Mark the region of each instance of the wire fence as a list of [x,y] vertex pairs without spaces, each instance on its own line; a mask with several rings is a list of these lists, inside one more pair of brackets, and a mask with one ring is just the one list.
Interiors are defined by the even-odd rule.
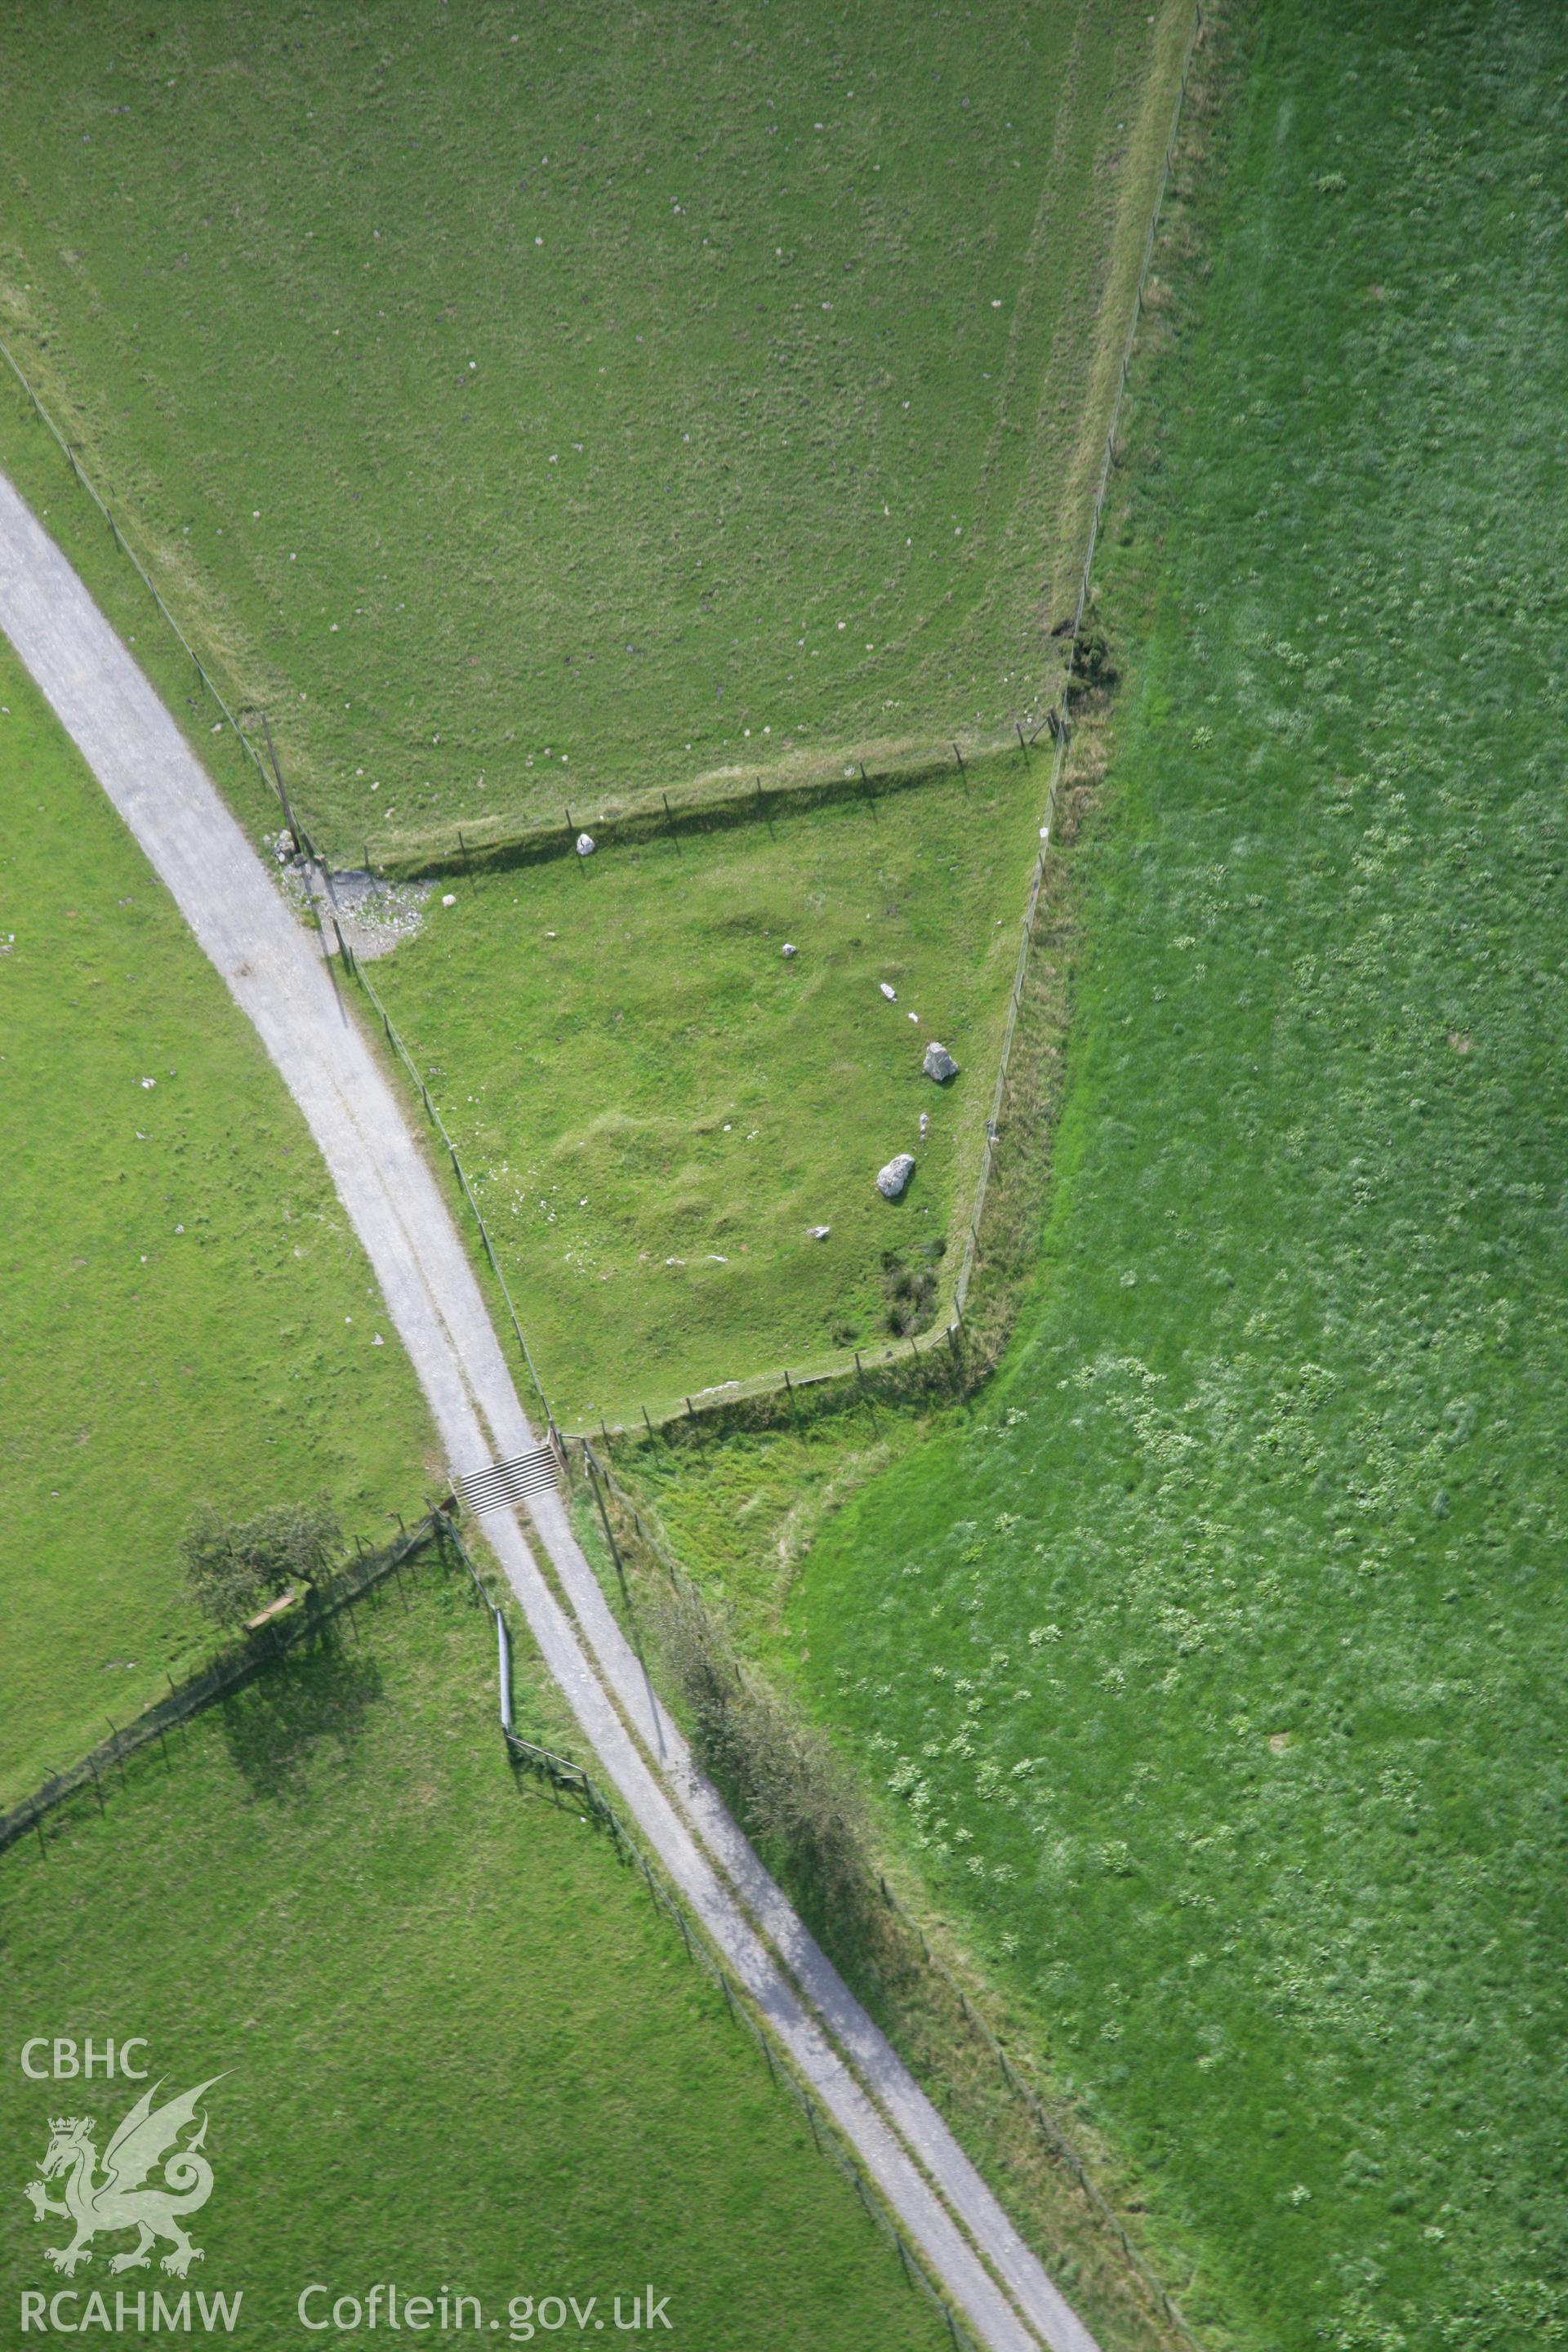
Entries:
[[[1110,2234],[1151,2306],[1193,2352],[1203,2351],[1177,2302],[1148,2264],[1117,2211],[1087,2168],[1066,2127],[1055,2117],[1039,2088],[1016,2057],[1010,2055],[949,1964],[933,1949],[922,1927],[894,1895],[883,1873],[878,1872],[875,1885],[883,1903],[918,1945],[923,1961],[952,1997],[970,2031],[987,2051],[1005,2086],[1020,2105],[1035,2133],[1053,2158],[1062,2163],[1096,2219]],[[673,1585],[700,1594],[700,1589],[585,1438],[572,1441],[583,1461],[623,1591],[626,1592],[625,1563],[611,1524],[605,1497],[612,1497],[631,1521],[642,1546],[663,1569]]]
[[[940,749],[899,755],[872,772],[859,757],[828,773],[763,780],[761,774],[677,787],[586,812],[563,803],[563,818],[484,834],[454,827],[455,847],[450,838],[395,844],[374,858],[368,838],[363,845],[367,871],[395,880],[473,875],[577,855],[577,841],[586,832],[599,849],[608,844],[623,846],[723,830],[832,804],[876,801],[899,793],[917,791],[968,772],[959,744],[950,741]],[[1017,750],[1009,736],[994,741],[971,740],[970,760]]]
[[[558,1433],[552,1407],[527,1341],[486,1220],[455,1145],[422,1073],[344,935],[334,893],[331,862],[321,853],[287,792],[268,731],[267,761],[238,719],[76,454],[8,346],[0,341],[0,352],[71,467],[74,478],[94,504],[258,775],[281,808],[289,834],[305,860],[310,903],[327,952],[327,916],[331,919],[340,961],[365,992],[392,1048],[415,1085],[448,1157],[505,1301],[515,1340],[552,1435]],[[778,1368],[705,1391],[695,1406],[691,1397],[668,1398],[640,1408],[642,1421],[649,1429],[740,1398],[770,1396],[883,1367],[919,1363],[921,1336],[956,1345],[960,1310],[942,1330],[863,1350],[838,1350],[799,1368]],[[839,796],[846,789],[868,795],[934,782],[942,763],[934,757],[927,764],[908,766],[873,777],[857,761],[855,777],[763,789],[759,777],[752,792],[716,795],[709,802],[690,794],[672,808],[663,793],[658,815],[647,808],[596,821],[635,838],[634,828],[686,820],[717,823],[727,811],[746,821],[783,793],[795,798]],[[458,850],[414,862],[418,872],[450,870],[457,863],[470,873],[476,857],[501,862],[527,841],[468,845],[459,832]],[[1029,737],[1017,728],[1017,747],[1025,757],[1047,721]],[[540,838],[554,838],[564,855],[566,845],[556,828],[540,828]],[[957,742],[950,746],[960,772],[965,763]],[[368,868],[372,866],[369,843],[363,845]],[[394,859],[382,871],[401,866]]]
[[395,1542],[374,1549],[361,1548],[357,1557],[310,1591],[299,1612],[284,1615],[221,1651],[197,1673],[176,1685],[123,1727],[110,1723],[110,1737],[68,1768],[53,1773],[27,1797],[0,1817],[0,1853],[36,1830],[41,1850],[47,1852],[41,1827],[46,1815],[68,1799],[91,1787],[102,1811],[105,1781],[117,1768],[122,1776],[125,1760],[157,1739],[167,1756],[167,1731],[242,1686],[302,1643],[315,1638],[334,1617],[394,1576],[437,1534],[441,1515],[433,1507],[411,1532],[405,1529]]
[[1123,2257],[1157,2310],[1194,2352],[1203,2351],[1178,2304],[1143,2259],[1121,2218],[1088,2170],[1067,2132],[1052,2115],[1037,2086],[1002,2044],[982,2013],[974,2007],[958,1976],[932,1948],[920,1923],[904,1908],[879,1873],[878,1889],[887,1906],[919,1943],[924,1960],[952,1993],[969,2028],[988,2051],[1006,2088],[1021,2102],[1038,2137],[1067,2169],[1100,2222],[1114,2235]]
[[1121,416],[1161,219],[1173,164],[1194,54],[1205,26],[1201,0],[1195,0],[1156,191],[1146,232],[1102,454],[1072,622],[1067,637],[1065,676],[1060,698],[1030,736],[1016,728],[1017,748],[1026,761],[1037,736],[1048,730],[1052,746],[1039,843],[1028,891],[971,1209],[946,1318],[926,1332],[869,1349],[837,1349],[807,1362],[723,1382],[691,1395],[645,1403],[613,1424],[601,1413],[598,1431],[605,1438],[641,1427],[649,1434],[682,1418],[697,1423],[700,1414],[819,1385],[858,1380],[863,1386],[868,1370],[925,1368],[928,1387],[931,1360],[944,1347],[951,1352],[951,1381],[964,1382],[962,1335],[1002,1124],[1014,1047],[1048,867],[1061,785],[1071,733],[1071,688],[1089,599],[1093,563],[1113,466]]
[[[452,1517],[438,1505],[396,1544],[363,1554],[314,1591],[300,1614],[276,1621],[216,1658],[65,1770],[54,1774],[0,1820],[0,1853],[34,1830],[46,1853],[42,1823],[46,1814],[90,1785],[104,1809],[103,1779],[166,1732],[253,1679],[399,1570],[432,1540],[442,1552],[450,1541],[494,1618],[499,1643],[500,1718],[508,1754],[516,1764],[583,1807],[610,1835],[617,1854],[641,1875],[651,1900],[679,1929],[688,1958],[717,1984],[731,2016],[760,2050],[773,2084],[795,2102],[817,2147],[851,2184],[871,2221],[897,2253],[907,2282],[940,2314],[956,2352],[980,2352],[826,2115],[753,2012],[749,1998],[629,1835],[609,1801],[580,1764],[531,1741],[514,1729],[505,1616],[485,1587]],[[1071,727],[1070,687],[1112,461],[1113,446],[1202,16],[1196,5],[1134,296],[1068,640],[1060,704],[1028,736],[1015,729],[1026,764],[1037,736],[1048,727],[1053,745],[1041,833],[1023,925],[974,1200],[949,1321],[928,1337],[962,1371],[960,1332],[979,1239]],[[526,1339],[482,1211],[424,1076],[344,936],[332,897],[330,863],[322,857],[291,806],[268,741],[272,774],[17,361],[3,341],[0,351],[267,788],[276,793],[296,844],[322,877],[344,969],[353,973],[416,1089],[448,1156],[504,1299],[519,1349],[563,1459],[570,1459]],[[1004,2084],[1023,2103],[1041,2137],[1068,2170],[1171,2326],[1198,2352],[1185,2317],[1149,2268],[1038,2092],[1010,2058],[952,1972],[879,1876],[879,1891],[890,1910],[918,1940],[925,1961],[955,1998],[968,2024],[990,2051]],[[919,1336],[872,1350],[843,1350],[793,1373],[787,1369],[705,1392],[705,1405],[858,1376],[869,1370],[920,1363]],[[531,856],[567,855],[583,827],[563,805],[568,840],[553,825],[469,845],[459,832],[458,853],[435,851],[418,861],[420,872],[450,871],[456,858],[471,873],[476,855],[484,863],[521,862]],[[701,824],[735,822],[767,814],[767,800],[842,797],[844,779],[681,795],[680,815]],[[630,1515],[642,1539],[675,1578],[686,1572],[649,1530],[584,1433],[576,1437],[619,1570],[620,1560],[603,1496],[608,1492]],[[666,794],[659,803],[600,814],[595,822],[603,836],[636,839],[678,819]],[[908,789],[935,778],[935,759],[871,780],[858,764],[858,785],[864,791]],[[320,899],[310,892],[325,945]],[[687,1416],[697,1418],[691,1397],[682,1400]]]
[[1068,639],[1068,667],[1060,710],[1050,713],[1053,750],[1039,845],[1025,914],[973,1208],[953,1295],[953,1317],[962,1321],[970,1289],[1001,1122],[1012,1054],[1055,825],[1059,790],[1071,733],[1070,696],[1103,509],[1111,474],[1121,414],[1144,300],[1148,277],[1175,153],[1193,60],[1204,25],[1201,0],[1195,0],[1165,150],[1141,260],[1102,456],[1073,618]]
[[466,1568],[479,1600],[490,1613],[498,1633],[499,1717],[508,1757],[606,1831],[620,1859],[638,1874],[652,1902],[679,1931],[686,1954],[720,1989],[731,2019],[757,2045],[774,2086],[792,2099],[807,2123],[815,2145],[852,2185],[868,2216],[898,2255],[907,2284],[928,2300],[943,2322],[954,2352],[984,2352],[930,2276],[826,2112],[796,2074],[793,2063],[759,2020],[750,1998],[633,1838],[592,1776],[577,1762],[517,1733],[512,1719],[510,1639],[506,1621],[461,1536],[449,1500],[431,1504],[424,1517],[392,1544],[366,1549],[315,1589],[305,1609],[275,1621],[224,1651],[122,1727],[110,1724],[110,1736],[0,1817],[0,1853],[34,1832],[47,1859],[43,1821],[53,1810],[89,1789],[106,1812],[106,1789],[117,1769],[123,1787],[126,1762],[156,1741],[172,1770],[166,1734],[278,1665],[294,1650],[320,1637],[335,1618],[402,1572],[403,1564],[432,1550],[445,1561],[450,1553]]
[[607,1832],[619,1859],[640,1876],[650,1900],[679,1932],[687,1958],[718,1987],[732,2022],[749,2036],[763,2057],[773,2086],[793,2101],[807,2124],[814,2144],[852,2186],[867,2215],[898,2256],[907,2284],[928,2300],[945,2326],[954,2352],[983,2352],[930,2275],[830,2116],[800,2077],[784,2045],[762,2023],[751,1997],[727,1968],[704,1930],[653,1866],[590,1773],[574,1760],[518,1734],[512,1725],[510,1694],[506,1678],[510,1654],[504,1614],[487,1587],[453,1518],[439,1513],[441,1542],[450,1542],[468,1570],[477,1594],[495,1618],[501,1663],[500,1722],[508,1754],[514,1765],[547,1784],[557,1798],[564,1797]]
[[475,1221],[486,1255],[502,1296],[519,1351],[543,1412],[552,1443],[557,1442],[560,1434],[550,1402],[531,1351],[485,1218],[453,1140],[424,1076],[363,967],[362,960],[353,956],[339,928],[339,946],[344,968],[354,977],[381,1022],[387,1043],[402,1064],[417,1090],[426,1111],[447,1152],[464,1199]]
[[[1047,866],[1070,727],[1070,690],[1126,384],[1203,14],[1196,0],[1160,177],[1146,234],[1092,509],[1059,698],[1029,735],[1016,722],[1016,747],[1027,766],[1034,743],[1048,728],[1052,742],[1046,801],[968,1223],[944,1320],[921,1333],[867,1349],[837,1349],[808,1361],[719,1383],[697,1393],[645,1402],[614,1425],[617,1434],[641,1425],[647,1432],[742,1402],[853,1379],[864,1384],[868,1370],[902,1370],[931,1381],[931,1358],[944,1345],[951,1352],[953,1380],[963,1381],[961,1339],[1002,1122],[1012,1055]],[[343,968],[356,976],[443,1143],[504,1300],[514,1338],[553,1439],[561,1435],[479,1201],[423,1074],[343,934],[332,885],[332,871],[292,807],[268,730],[268,770],[92,482],[7,345],[0,352],[132,564],[264,782],[276,794],[296,844],[306,858],[310,903],[326,949],[325,898]],[[677,796],[688,823],[737,822],[767,813],[768,799],[906,788],[933,780],[940,763],[933,758],[872,779],[857,761],[858,776],[763,787]],[[563,803],[564,827],[541,826],[503,840],[469,844],[459,830],[457,849],[417,855],[412,871],[473,870],[475,859],[495,863],[574,849],[579,822]],[[677,824],[677,811],[662,793],[658,810],[649,803],[591,819],[616,839],[632,839]],[[960,771],[965,763],[955,740],[950,747]],[[607,1439],[612,1425],[600,1415],[599,1429]]]
[[63,452],[78,485],[84,490],[106,522],[120,551],[127,558],[218,709],[255,768],[268,792],[279,797],[297,837],[308,847],[308,838],[297,824],[278,779],[269,773],[260,755],[134,550],[122,532],[112,510],[79,462],[76,451],[42,403],[35,388],[8,346],[0,341],[0,352],[31,403],[36,415]]

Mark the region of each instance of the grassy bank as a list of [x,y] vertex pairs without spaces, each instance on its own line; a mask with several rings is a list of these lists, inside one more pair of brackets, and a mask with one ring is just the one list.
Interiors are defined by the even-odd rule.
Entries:
[[1563,1536],[1563,813],[1555,788],[1563,655],[1556,449],[1568,339],[1553,94],[1568,64],[1561,19],[1531,7],[1347,9],[1256,11],[1230,137],[1160,260],[1163,349],[1130,421],[1131,503],[1110,534],[1104,602],[1127,673],[1108,804],[1082,849],[1088,939],[1036,1301],[1007,1367],[972,1419],[868,1485],[819,1538],[795,1586],[784,1629],[822,1706],[856,1745],[939,1897],[1043,2022],[1046,2050],[1208,2247],[1191,2305],[1268,2347],[1537,2347],[1564,2326],[1553,2051],[1563,2030],[1557,1769],[1564,1655],[1554,1568]]
[[0,1255],[0,1486],[8,1648],[0,1790],[15,1795],[104,1736],[106,1716],[124,1720],[208,1637],[183,1589],[177,1542],[198,1500],[237,1511],[327,1494],[349,1526],[370,1529],[417,1496],[429,1438],[422,1401],[309,1136],[255,1036],[8,647],[0,645],[0,955],[8,1245]]
[[1008,732],[1056,675],[1047,631],[1069,605],[1120,341],[1190,12],[1184,0],[1128,11],[1085,0],[910,19],[885,10],[672,6],[604,36],[601,13],[570,0],[531,13],[463,5],[374,24],[342,5],[257,15],[231,5],[155,24],[100,0],[57,21],[14,4],[5,13],[10,71],[0,101],[8,223],[0,301],[8,332],[242,702],[269,705],[305,810],[340,846],[448,835],[465,814],[512,817],[730,765],[810,763],[841,750]]
[[[463,1577],[424,1567],[325,1650],[268,1677],[134,1765],[100,1821],[89,1805],[60,1822],[46,1860],[29,1841],[5,1858],[7,2009],[53,2035],[148,2038],[145,2060],[172,2095],[220,2074],[205,2102],[215,2189],[191,2231],[205,2255],[186,2284],[244,2297],[234,2341],[262,2345],[297,2333],[296,2297],[313,2280],[363,2299],[378,2280],[410,2294],[471,2294],[507,2342],[512,2297],[594,2297],[607,2326],[615,2295],[666,2294],[674,2337],[721,2347],[933,2347],[947,2336],[742,2032],[605,1835],[511,1777],[494,1721],[494,1642]],[[14,2066],[0,2095],[17,2161],[42,2157],[51,2112],[90,2106],[100,2153],[134,2086],[30,2082]],[[41,2255],[62,2225],[39,2225],[18,2196],[1,2224],[7,2276],[18,2287],[63,2286]],[[106,2280],[106,2240],[77,2287],[175,2290],[158,2270]],[[555,1727],[525,1668],[517,1693],[521,1722]]]
[[[952,1277],[973,1185],[1039,819],[1044,770],[1013,755],[905,791],[777,814],[734,831],[668,839],[458,880],[431,901],[422,933],[375,968],[376,984],[428,1079],[469,1167],[555,1411],[571,1420],[667,1404],[706,1388],[924,1326]],[[878,1169],[903,1150],[919,1162],[904,1199],[889,1203],[874,1189]],[[927,1043],[946,1043],[962,1074],[942,1087],[921,1074]]]

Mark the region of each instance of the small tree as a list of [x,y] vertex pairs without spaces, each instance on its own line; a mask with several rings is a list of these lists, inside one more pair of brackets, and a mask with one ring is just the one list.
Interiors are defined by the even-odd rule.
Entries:
[[233,1626],[287,1589],[312,1588],[328,1570],[342,1532],[334,1515],[326,1505],[278,1504],[246,1521],[226,1521],[210,1504],[200,1508],[181,1544],[188,1587],[202,1610],[219,1625]]

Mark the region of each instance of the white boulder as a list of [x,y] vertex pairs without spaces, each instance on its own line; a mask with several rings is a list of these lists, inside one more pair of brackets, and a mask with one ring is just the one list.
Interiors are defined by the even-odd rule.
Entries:
[[876,1180],[877,1189],[883,1197],[890,1201],[899,1199],[904,1192],[915,1171],[916,1162],[912,1154],[903,1152],[896,1155],[879,1171]]

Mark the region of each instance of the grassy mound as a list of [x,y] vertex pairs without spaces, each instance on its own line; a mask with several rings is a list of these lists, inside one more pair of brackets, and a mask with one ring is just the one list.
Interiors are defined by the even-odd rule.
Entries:
[[1121,337],[1190,9],[1180,0],[1130,13],[1081,0],[909,17],[889,10],[679,5],[605,25],[583,0],[372,19],[342,3],[276,14],[226,5],[145,26],[97,4],[49,21],[11,0],[0,132],[7,170],[6,327],[245,701],[269,704],[306,812],[335,843],[415,841],[482,811],[508,819],[731,764],[811,762],[835,750],[1009,733],[1055,677],[1046,631],[1068,610]]
[[176,1542],[199,1498],[233,1511],[327,1493],[347,1523],[368,1529],[417,1496],[429,1434],[422,1401],[310,1137],[255,1036],[9,648],[0,644],[0,952],[8,1245],[0,1255],[0,1510],[5,1524],[4,1592],[10,1651],[0,1751],[0,1790],[15,1796],[103,1736],[106,1716],[124,1720],[208,1634],[183,1591]]
[[[926,1326],[951,1280],[973,1186],[1039,816],[1043,777],[1014,755],[910,790],[792,811],[739,827],[453,880],[430,905],[422,934],[375,968],[376,985],[423,1066],[471,1172],[554,1408],[569,1419],[664,1405],[700,1390]],[[878,1169],[903,1150],[919,1163],[906,1195],[889,1203],[874,1188]],[[942,1087],[922,1075],[931,1041],[947,1044],[962,1073]]]
[[1108,614],[1131,657],[1108,809],[1079,859],[1087,955],[1036,1310],[983,1412],[872,1485],[816,1544],[790,1613],[823,1706],[850,1730],[938,1888],[1045,2016],[1053,2059],[1151,2167],[1210,2248],[1195,2308],[1252,2315],[1267,2346],[1533,2347],[1564,2326],[1556,2051],[1563,2030],[1561,1822],[1564,1361],[1563,625],[1558,432],[1568,386],[1568,301],[1556,98],[1568,60],[1561,16],[1504,7],[1352,7],[1259,11],[1225,174],[1187,226],[1205,250],[1175,275],[1174,335],[1132,429],[1140,483],[1108,574]]
[[[408,2296],[477,2296],[484,2340],[529,2341],[513,2298],[574,2297],[613,2340],[614,2297],[667,2296],[671,2337],[715,2347],[933,2347],[947,2336],[755,2051],[603,1833],[511,1779],[494,1721],[493,1642],[465,1581],[429,1566],[410,1576],[405,1615],[394,1587],[330,1648],[268,1677],[134,1766],[100,1822],[89,1806],[56,1823],[47,1860],[29,1840],[1,1861],[8,1927],[0,1973],[10,2009],[61,2038],[147,2037],[146,2063],[172,2095],[220,2074],[205,2102],[214,2190],[191,2230],[205,2256],[185,2284],[242,2297],[237,2345],[302,2339],[296,2298],[314,2281],[330,2287],[307,2315],[384,2282]],[[91,2109],[100,2149],[137,2093],[118,2082],[31,2082],[13,2064],[0,2092],[9,2139],[21,2157],[42,2157],[51,2113]],[[0,2224],[8,2279],[50,2294],[66,2285],[42,2258],[63,2224],[40,2224],[15,2195]],[[123,2236],[101,2239],[65,2320],[88,2326],[87,2293],[178,2291],[157,2269],[106,2277]]]

